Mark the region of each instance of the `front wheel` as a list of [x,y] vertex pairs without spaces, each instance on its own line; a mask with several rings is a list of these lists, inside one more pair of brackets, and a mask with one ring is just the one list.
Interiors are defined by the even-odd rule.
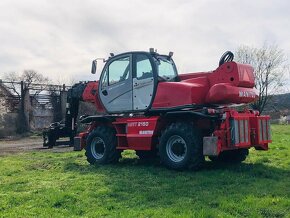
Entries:
[[202,150],[202,138],[200,132],[191,125],[191,124],[183,122],[179,122],[172,124],[165,130],[160,139],[160,145],[159,149],[160,157],[162,163],[169,168],[173,169],[180,170],[187,168],[195,169],[199,169],[204,161],[204,158]]
[[117,145],[117,140],[116,135],[114,129],[106,126],[98,126],[97,128],[90,133],[87,139],[87,143],[86,150],[85,154],[87,158],[87,161],[91,164],[104,164],[116,162],[118,161],[121,155],[121,151],[120,151],[116,149]]

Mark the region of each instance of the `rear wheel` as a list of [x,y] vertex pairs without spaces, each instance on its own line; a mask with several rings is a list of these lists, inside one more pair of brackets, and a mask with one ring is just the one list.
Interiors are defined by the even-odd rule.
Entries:
[[248,149],[239,149],[235,150],[224,151],[218,156],[217,157],[213,156],[209,156],[209,158],[211,161],[218,162],[237,163],[240,163],[244,161],[247,157],[249,153]]
[[204,158],[202,151],[202,138],[200,132],[191,125],[191,124],[183,122],[173,123],[165,130],[160,139],[160,146],[159,148],[160,158],[163,164],[169,168],[179,170],[185,169],[186,168],[199,169],[202,165]]
[[97,128],[90,133],[87,139],[87,143],[86,150],[85,154],[89,163],[92,164],[98,163],[99,164],[104,164],[116,162],[118,161],[121,155],[121,151],[117,150],[116,148],[117,144],[117,140],[116,135],[114,129],[106,126],[98,126]]

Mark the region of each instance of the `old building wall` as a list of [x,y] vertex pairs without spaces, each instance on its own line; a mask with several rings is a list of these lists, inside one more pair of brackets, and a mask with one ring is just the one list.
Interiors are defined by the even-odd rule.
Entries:
[[67,90],[67,86],[47,85],[45,90],[40,84],[31,85],[29,89],[27,87],[24,82],[18,82],[14,85],[17,86],[17,93],[12,93],[9,88],[5,86],[5,83],[12,84],[8,82],[2,82],[0,79],[0,137],[16,134],[31,130],[34,131],[41,131],[53,122],[59,122],[64,116],[66,104]]

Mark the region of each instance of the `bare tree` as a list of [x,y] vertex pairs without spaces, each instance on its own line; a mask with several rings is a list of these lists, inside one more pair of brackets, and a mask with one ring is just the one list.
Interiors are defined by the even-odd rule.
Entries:
[[26,88],[29,89],[32,83],[40,84],[47,84],[49,80],[48,77],[46,77],[39,73],[33,70],[25,70],[20,77],[21,81],[24,81],[26,84]]
[[7,86],[6,87],[12,91],[12,92],[14,92],[12,93],[17,95],[18,99],[22,98],[21,97],[20,91],[21,91],[17,85],[18,85],[20,81],[19,79],[20,79],[19,75],[15,72],[11,72],[9,73],[8,73],[4,75],[4,79],[8,82],[10,83],[5,85]]
[[5,81],[9,82],[6,86],[17,95],[20,100],[21,96],[21,91],[19,87],[20,81],[23,81],[24,83],[24,89],[27,90],[32,87],[30,86],[33,84],[40,84],[41,88],[37,91],[36,91],[34,95],[36,95],[40,92],[45,89],[46,85],[51,81],[46,77],[34,70],[26,70],[21,74],[14,72],[7,73],[4,77]]
[[76,76],[69,76],[64,74],[60,74],[55,78],[54,79],[56,82],[56,84],[65,84],[69,86],[71,86],[78,82],[78,80],[74,77]]
[[281,49],[276,45],[269,45],[265,43],[261,48],[257,48],[248,46],[241,46],[237,49],[236,54],[236,60],[241,63],[244,63],[252,65],[254,69],[255,79],[255,87],[259,92],[259,97],[257,101],[251,104],[252,108],[262,113],[265,107],[269,101],[272,95],[276,94],[280,92],[281,93],[284,83],[285,75],[288,70],[288,66],[287,62],[286,57],[282,49]]

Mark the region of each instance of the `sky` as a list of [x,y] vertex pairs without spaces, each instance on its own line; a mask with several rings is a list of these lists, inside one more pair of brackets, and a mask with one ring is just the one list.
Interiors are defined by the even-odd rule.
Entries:
[[[278,45],[283,50],[287,57],[290,57],[290,1],[282,0],[186,0],[91,0],[0,0],[0,79],[7,73],[32,69],[47,76],[55,83],[67,83],[98,79],[99,73],[95,76],[90,74],[92,60],[96,58],[107,58],[111,52],[116,54],[129,51],[148,51],[152,46],[160,53],[174,52],[174,60],[180,73],[207,71],[214,70],[218,65],[219,58],[225,51],[230,50],[234,51],[241,45],[260,47],[265,43]],[[100,65],[97,71],[101,71]]]

